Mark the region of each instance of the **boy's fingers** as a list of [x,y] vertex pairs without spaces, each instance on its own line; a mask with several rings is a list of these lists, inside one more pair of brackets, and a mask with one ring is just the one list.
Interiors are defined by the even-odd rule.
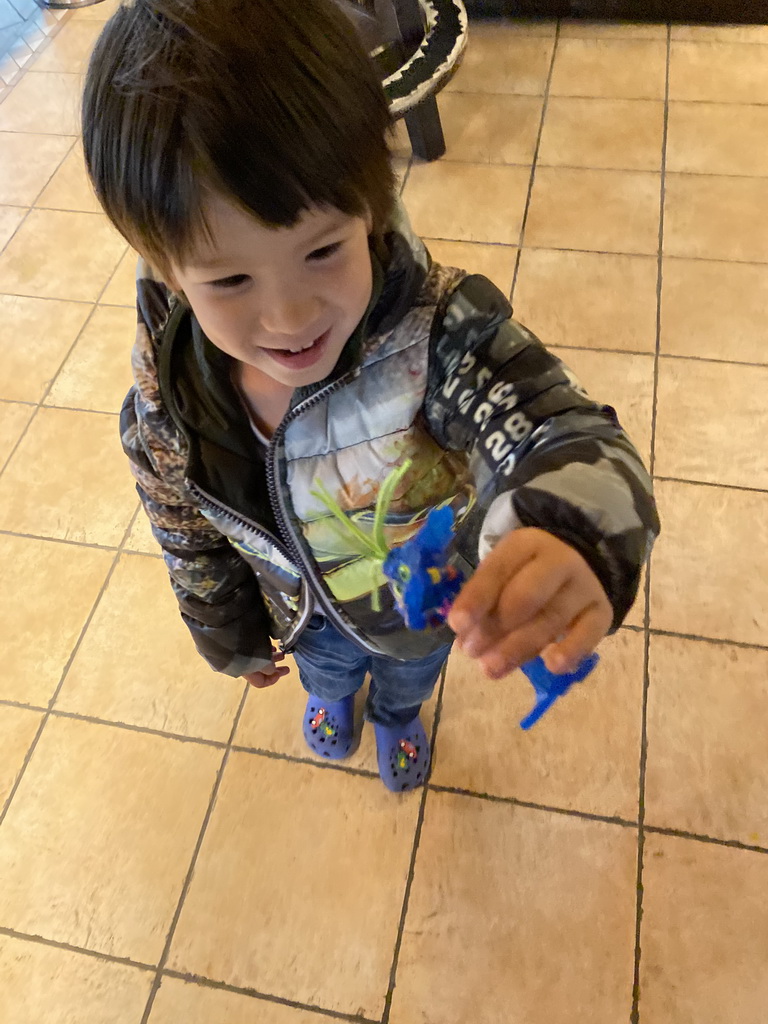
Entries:
[[500,678],[537,656],[570,629],[570,624],[579,617],[584,608],[584,597],[566,585],[554,597],[534,618],[516,630],[510,632],[482,656],[482,667],[491,678]]
[[505,633],[514,631],[537,616],[555,597],[568,580],[570,571],[567,565],[560,563],[553,565],[543,558],[535,558],[525,564],[516,575],[511,578],[503,589],[497,602],[496,615],[499,629]]
[[560,674],[574,671],[587,656],[592,653],[606,635],[612,624],[612,610],[601,603],[590,606],[577,618],[563,638],[550,645],[542,654],[549,670]]
[[526,535],[526,531],[515,531],[502,539],[480,564],[475,573],[464,586],[455,601],[448,618],[448,624],[459,636],[469,630],[492,612],[503,589],[514,575],[536,555]]

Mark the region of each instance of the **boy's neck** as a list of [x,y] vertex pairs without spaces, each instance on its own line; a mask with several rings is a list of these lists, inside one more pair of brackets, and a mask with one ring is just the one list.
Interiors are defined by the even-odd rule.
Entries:
[[250,417],[257,427],[266,437],[271,438],[280,423],[289,409],[294,389],[275,380],[261,371],[242,362],[236,362],[233,372],[233,380],[247,407]]

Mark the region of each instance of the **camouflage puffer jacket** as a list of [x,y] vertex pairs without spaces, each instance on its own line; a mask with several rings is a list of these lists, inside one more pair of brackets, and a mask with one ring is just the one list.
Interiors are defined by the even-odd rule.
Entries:
[[[396,544],[414,533],[433,506],[451,503],[459,523],[451,560],[468,575],[497,538],[519,525],[543,527],[578,549],[596,572],[612,602],[618,627],[635,598],[641,569],[659,528],[649,477],[611,408],[590,401],[561,362],[512,317],[507,300],[487,279],[433,264],[404,222],[386,238],[386,255],[372,258],[379,277],[371,307],[329,379],[295,393],[291,408],[266,449],[255,436],[231,379],[231,361],[205,338],[190,310],[139,268],[139,323],[133,361],[135,383],[122,407],[121,434],[145,508],[163,552],[180,608],[199,650],[214,669],[234,676],[261,669],[270,657],[272,637],[289,651],[316,607],[322,609],[338,629],[367,650],[403,659],[422,657],[452,638],[448,627],[424,633],[407,632],[379,572],[346,540],[315,490],[320,481],[355,523],[369,529],[379,488],[393,468],[410,458],[412,465],[396,493],[385,524],[389,541]],[[380,589],[379,611],[373,611],[373,589]]]

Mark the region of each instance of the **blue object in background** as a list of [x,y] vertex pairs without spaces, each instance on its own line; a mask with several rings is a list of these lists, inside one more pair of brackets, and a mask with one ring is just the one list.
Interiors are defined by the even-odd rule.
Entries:
[[595,652],[584,660],[574,673],[556,674],[549,671],[541,657],[536,658],[520,667],[533,686],[537,697],[537,702],[531,712],[521,720],[520,725],[524,730],[530,729],[552,705],[557,699],[568,691],[574,683],[583,681],[594,669],[598,663],[600,657]]

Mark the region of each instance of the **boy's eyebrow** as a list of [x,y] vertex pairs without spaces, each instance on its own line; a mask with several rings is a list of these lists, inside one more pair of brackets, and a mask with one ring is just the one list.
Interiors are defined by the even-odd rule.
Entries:
[[[233,264],[233,258],[229,256],[218,256],[211,254],[210,257],[201,256],[189,261],[188,266],[200,272],[216,271],[221,268],[227,268]],[[346,218],[343,220],[339,219],[322,227],[302,243],[302,247],[315,247],[327,236],[341,231],[346,225]]]

